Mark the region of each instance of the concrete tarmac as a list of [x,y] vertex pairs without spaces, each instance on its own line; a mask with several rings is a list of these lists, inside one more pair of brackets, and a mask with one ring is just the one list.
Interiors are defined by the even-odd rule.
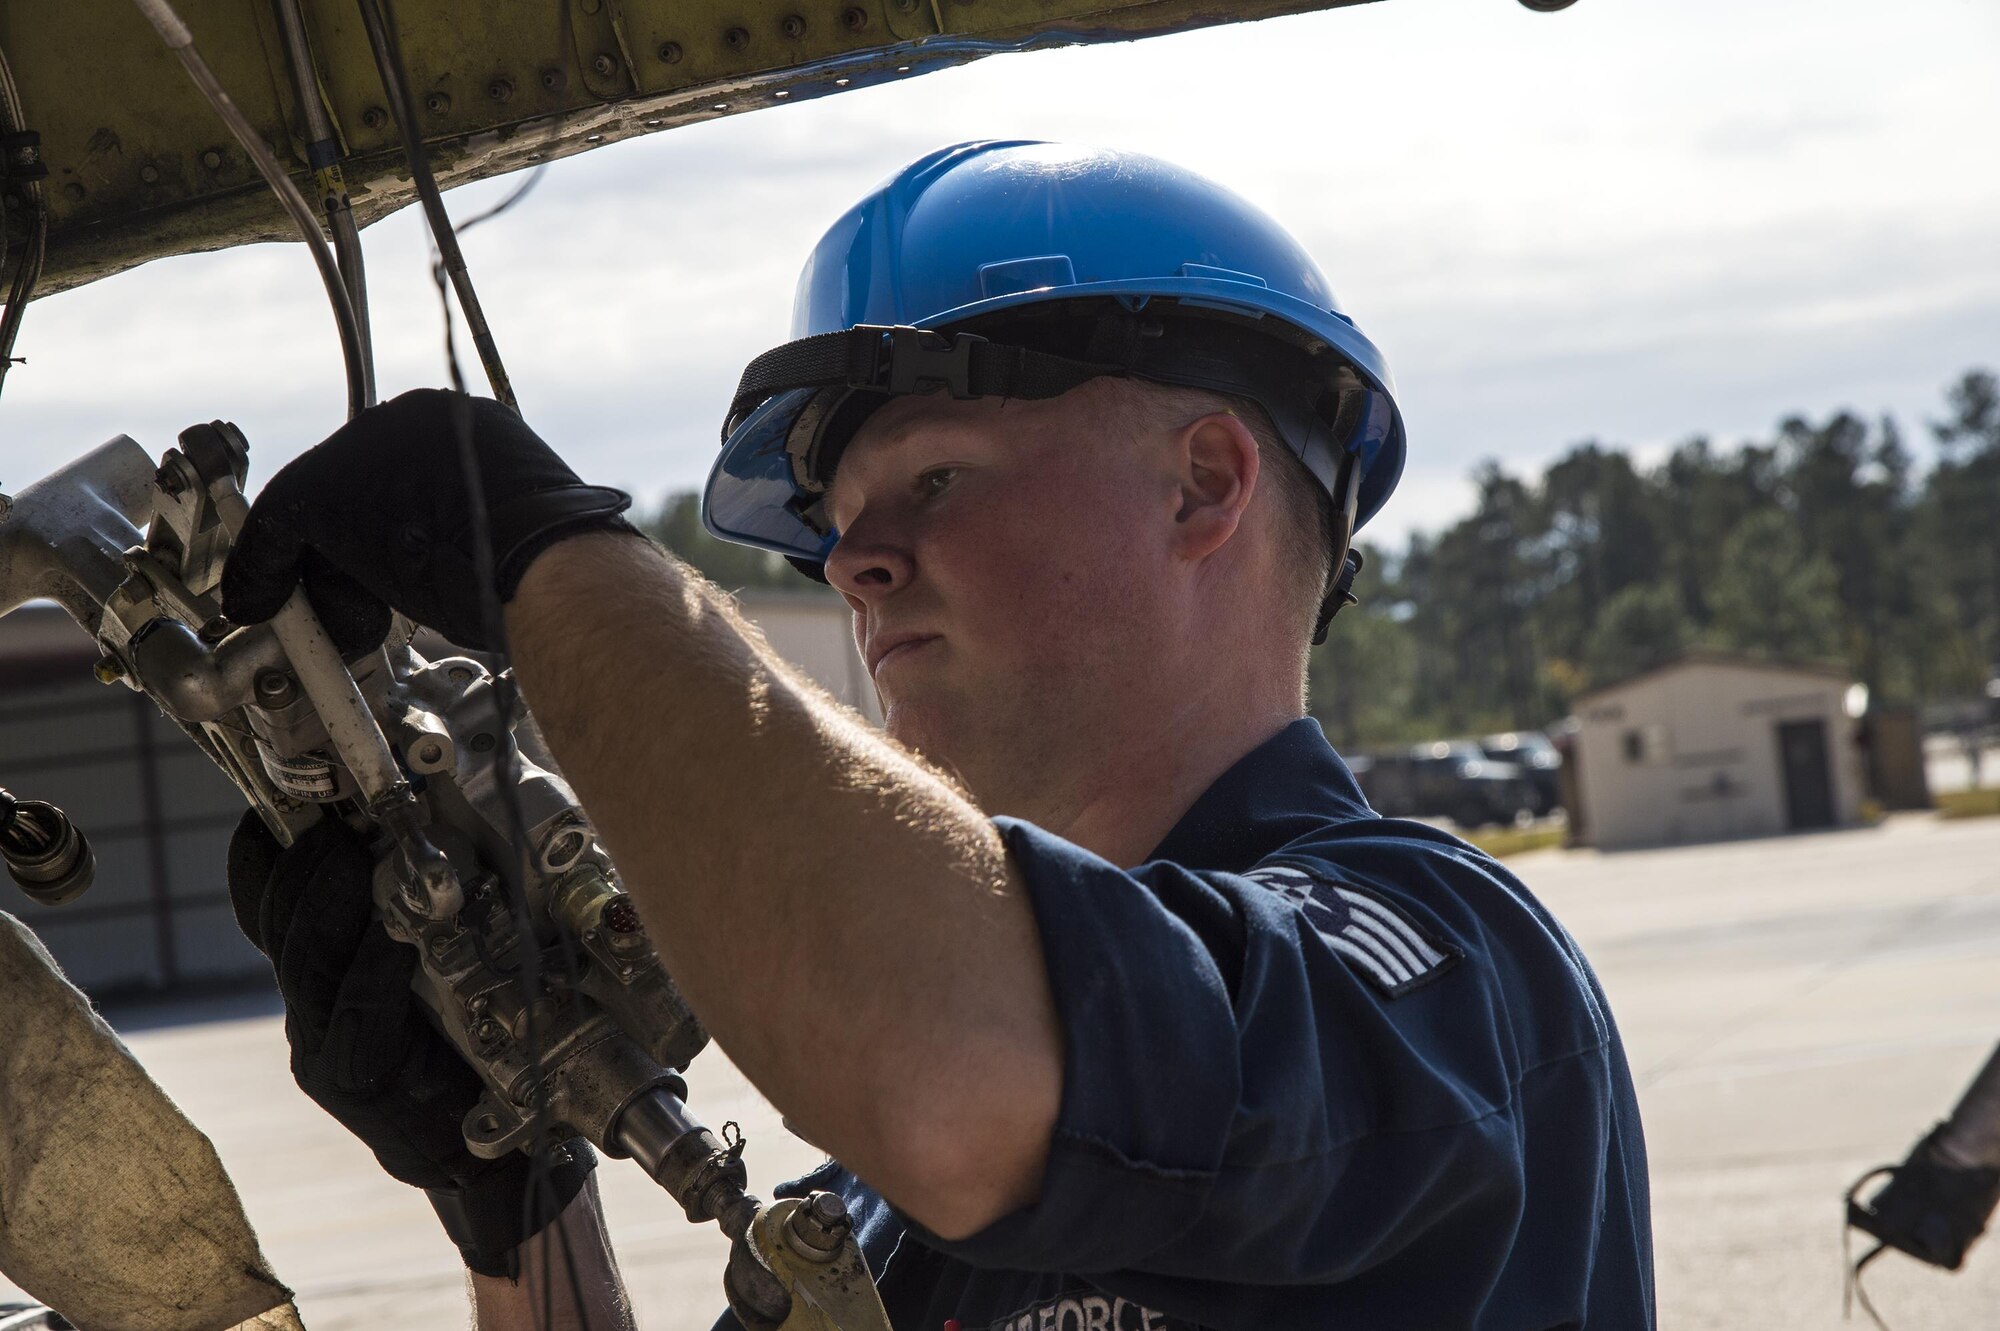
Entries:
[[[1652,852],[1542,852],[1511,865],[1568,924],[1596,965],[1624,1032],[1642,1099],[1650,1150],[1662,1327],[1767,1331],[1841,1327],[1840,1193],[1869,1166],[1895,1161],[1949,1107],[2000,1035],[2000,820],[1943,823],[1913,815],[1873,829]],[[113,1013],[137,1055],[212,1139],[235,1177],[277,1272],[297,1289],[305,1324],[316,1331],[431,1331],[469,1321],[456,1259],[419,1195],[382,1177],[371,1157],[292,1086],[273,1000],[260,996]],[[706,1328],[719,1306],[724,1242],[711,1226],[696,1229],[631,1165],[609,1162],[599,1171],[620,1256],[646,1331]],[[1978,1246],[1955,1276],[1888,1254],[1869,1271],[1869,1292],[1894,1331],[2000,1325],[2000,1252]],[[713,1050],[693,1068],[691,1103],[706,1122],[738,1121],[749,1134],[753,1185],[762,1193],[818,1160]]]

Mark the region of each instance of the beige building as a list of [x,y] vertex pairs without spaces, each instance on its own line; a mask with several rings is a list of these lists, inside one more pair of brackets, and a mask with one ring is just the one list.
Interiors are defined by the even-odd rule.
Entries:
[[[98,654],[88,637],[51,603],[32,603],[0,619],[0,784],[24,799],[46,799],[64,809],[89,839],[98,861],[96,882],[81,898],[61,907],[40,906],[30,900],[0,871],[0,908],[33,928],[75,981],[97,995],[268,976],[268,965],[239,934],[223,877],[228,838],[247,805],[234,787],[148,699],[121,686],[99,685],[90,669]],[[762,627],[774,649],[842,700],[875,721],[880,718],[871,682],[852,642],[849,611],[840,597],[808,592],[747,592],[738,597],[748,618]]]
[[1855,722],[1848,712],[1851,679],[1837,666],[1764,660],[1699,650],[1577,700],[1570,760],[1577,802],[1572,833],[1578,843],[1609,849],[1741,838],[1849,825],[1858,820],[1864,779]]

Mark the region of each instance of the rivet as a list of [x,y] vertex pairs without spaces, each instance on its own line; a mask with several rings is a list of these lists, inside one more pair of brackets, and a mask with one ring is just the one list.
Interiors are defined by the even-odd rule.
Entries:
[[731,49],[739,51],[746,49],[750,42],[750,35],[746,28],[739,27],[732,27],[725,32],[724,37],[726,43]]
[[806,21],[802,15],[793,14],[785,17],[781,23],[781,30],[786,37],[793,40],[799,40],[805,36],[807,29]]
[[434,91],[425,97],[425,106],[427,110],[436,115],[442,115],[448,112],[451,106],[451,100],[447,93],[440,91]]
[[389,119],[385,109],[379,106],[370,106],[364,109],[361,119],[364,126],[372,130],[378,130],[384,127]]
[[220,170],[224,163],[223,153],[216,149],[210,149],[203,152],[200,159],[203,166],[210,171]]
[[592,67],[596,73],[607,78],[617,72],[618,63],[614,57],[607,53],[600,53],[593,58]]
[[149,185],[158,183],[162,175],[156,165],[149,163],[142,166],[139,171],[139,176],[142,182]]
[[683,50],[680,44],[669,40],[658,49],[658,57],[664,64],[677,64],[683,59]]
[[565,71],[556,67],[550,67],[542,70],[539,76],[541,86],[546,90],[552,92],[559,92],[565,89],[567,84],[567,75]]
[[72,202],[81,202],[86,196],[86,190],[80,183],[70,182],[64,186],[65,197]]
[[869,21],[868,13],[858,5],[844,10],[842,16],[843,25],[851,32],[859,32],[867,28]]
[[494,79],[488,86],[488,94],[491,99],[498,102],[505,102],[510,101],[514,93],[514,88],[510,80],[503,77]]

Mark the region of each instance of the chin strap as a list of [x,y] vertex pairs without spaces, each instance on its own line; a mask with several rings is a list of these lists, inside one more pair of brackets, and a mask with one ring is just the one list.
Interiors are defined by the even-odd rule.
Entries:
[[1352,545],[1357,519],[1361,467],[1357,455],[1350,451],[1343,459],[1339,481],[1338,539],[1334,546],[1337,553],[1331,578],[1317,618],[1311,644],[1317,647],[1325,642],[1331,621],[1340,610],[1358,601],[1351,588],[1366,560]]
[[1330,623],[1341,609],[1359,601],[1350,589],[1366,561],[1361,553],[1350,546],[1344,556],[1340,569],[1336,574],[1321,605],[1311,645],[1318,646],[1326,641]]

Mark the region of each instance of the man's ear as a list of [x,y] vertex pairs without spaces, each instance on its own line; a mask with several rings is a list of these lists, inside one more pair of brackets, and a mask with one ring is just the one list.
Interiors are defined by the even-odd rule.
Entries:
[[1177,554],[1191,561],[1203,559],[1221,549],[1235,533],[1255,491],[1260,473],[1260,456],[1256,439],[1242,419],[1232,412],[1217,411],[1187,424],[1175,436],[1174,447],[1181,501],[1171,542]]

